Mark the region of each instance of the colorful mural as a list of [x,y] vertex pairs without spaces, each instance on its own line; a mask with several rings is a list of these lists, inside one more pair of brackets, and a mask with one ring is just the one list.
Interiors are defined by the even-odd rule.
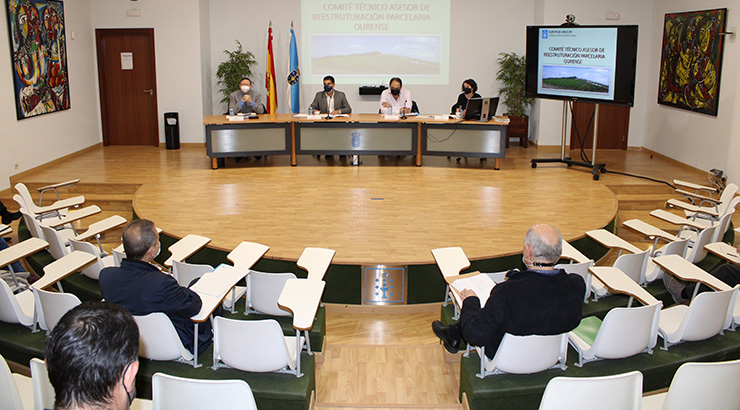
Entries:
[[70,104],[63,2],[54,0],[6,0],[8,14],[11,48],[11,59],[13,70],[17,119],[21,119],[71,108]]
[[658,103],[717,116],[721,65],[724,42],[723,35],[727,9],[711,10],[666,14],[664,22],[661,64],[658,97]]

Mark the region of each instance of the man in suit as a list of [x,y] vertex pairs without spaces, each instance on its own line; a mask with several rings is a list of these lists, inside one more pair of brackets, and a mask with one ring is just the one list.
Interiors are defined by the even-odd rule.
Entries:
[[[152,262],[159,253],[161,248],[157,231],[153,222],[149,220],[139,219],[128,224],[123,231],[123,242],[126,258],[121,262],[121,266],[104,268],[100,273],[99,281],[103,297],[106,301],[119,304],[129,310],[133,315],[140,316],[156,312],[165,313],[171,320],[183,344],[189,351],[193,352],[194,327],[189,318],[200,312],[202,301],[196,292],[179,285],[175,278],[162,272]],[[198,345],[200,354],[211,344],[212,336],[210,320],[199,325]]]
[[252,113],[259,114],[264,114],[264,107],[261,100],[261,94],[254,89],[251,79],[247,77],[245,77],[240,80],[239,89],[233,92],[229,96],[229,110],[233,109],[235,113],[243,113],[248,114]]
[[344,93],[335,89],[335,81],[334,77],[329,75],[323,78],[324,90],[317,92],[313,101],[309,107],[313,114],[327,114],[331,115],[344,114],[350,114],[352,111],[351,107]]

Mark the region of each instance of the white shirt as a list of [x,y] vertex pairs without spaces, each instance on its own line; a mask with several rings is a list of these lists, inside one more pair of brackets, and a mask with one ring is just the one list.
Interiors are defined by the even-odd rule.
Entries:
[[381,93],[380,104],[380,114],[387,114],[387,108],[383,107],[384,102],[388,103],[392,108],[394,114],[399,114],[402,107],[406,107],[410,110],[412,106],[411,92],[401,87],[399,98],[395,99],[393,95],[390,93],[390,89],[386,89]]
[[334,92],[330,97],[329,95],[325,93],[327,101],[328,111],[329,115],[330,114],[335,110],[334,107]]

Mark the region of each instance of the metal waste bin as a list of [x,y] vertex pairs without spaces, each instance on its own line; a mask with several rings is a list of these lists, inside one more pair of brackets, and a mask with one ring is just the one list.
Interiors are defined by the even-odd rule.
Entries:
[[164,121],[166,145],[166,149],[170,150],[175,149],[179,149],[180,145],[179,117],[179,115],[177,112],[168,112],[164,114]]

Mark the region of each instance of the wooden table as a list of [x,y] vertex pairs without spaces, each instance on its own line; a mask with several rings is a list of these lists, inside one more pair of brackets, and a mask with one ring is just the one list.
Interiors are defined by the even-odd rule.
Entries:
[[171,245],[168,250],[172,255],[163,263],[166,267],[171,268],[174,261],[182,262],[196,252],[202,248],[212,240],[209,238],[197,235],[189,234],[172,245]]
[[660,303],[657,299],[644,288],[638,284],[618,268],[602,266],[594,267],[589,268],[589,271],[605,285],[611,293],[618,293],[630,296],[630,300],[627,306],[631,306],[632,298],[635,298],[645,305],[650,305]]
[[295,279],[288,279],[285,284],[278,300],[278,306],[293,313],[293,326],[296,331],[296,377],[301,377],[302,375],[300,368],[300,354],[302,350],[300,338],[302,330],[305,334],[308,353],[312,355],[308,332],[313,326],[322,295],[326,284],[323,280]]
[[740,265],[740,254],[737,249],[733,246],[723,242],[716,242],[705,245],[705,249],[714,254],[732,263]]
[[[682,280],[687,281],[699,282],[713,289],[721,291],[730,289],[732,288],[709,273],[698,267],[679,255],[665,255],[654,258],[653,262],[659,266],[666,272]],[[698,292],[699,286],[696,286],[692,297],[692,301]]]
[[653,249],[651,255],[652,257],[657,250],[658,240],[663,239],[668,242],[678,241],[680,238],[663,230],[638,219],[631,219],[623,223],[624,226],[649,238],[654,240]]
[[248,270],[222,264],[213,271],[203,275],[190,289],[198,294],[202,302],[201,310],[195,315],[190,318],[194,324],[193,367],[197,368],[201,366],[198,362],[198,331],[199,323],[205,322],[215,310],[234,286],[250,272]]
[[635,246],[609,231],[602,229],[596,229],[598,230],[587,231],[586,235],[595,240],[606,247],[619,249],[619,256],[624,249],[634,254],[642,252],[644,251]]
[[48,242],[41,239],[33,237],[0,251],[0,267],[8,266],[15,283],[11,289],[13,292],[21,287],[18,283],[15,273],[11,265],[12,263],[37,252],[49,246]]
[[578,263],[584,263],[590,261],[591,259],[587,257],[569,243],[563,239],[562,244],[562,251],[561,258],[570,260],[574,261]]
[[[297,154],[317,155],[411,155],[416,157],[416,165],[421,167],[422,155],[449,155],[495,159],[494,168],[500,169],[500,159],[505,156],[506,120],[501,118],[488,122],[452,120],[438,120],[429,115],[409,116],[405,119],[395,117],[387,119],[384,115],[352,113],[347,116],[335,116],[331,118],[320,116],[316,119],[290,114],[264,114],[254,119],[245,119],[241,121],[229,121],[227,116],[204,116],[207,154],[211,159],[213,169],[218,169],[220,158],[256,155],[291,155],[291,165],[297,165]],[[429,136],[435,133],[446,134],[448,138],[435,138]]]

